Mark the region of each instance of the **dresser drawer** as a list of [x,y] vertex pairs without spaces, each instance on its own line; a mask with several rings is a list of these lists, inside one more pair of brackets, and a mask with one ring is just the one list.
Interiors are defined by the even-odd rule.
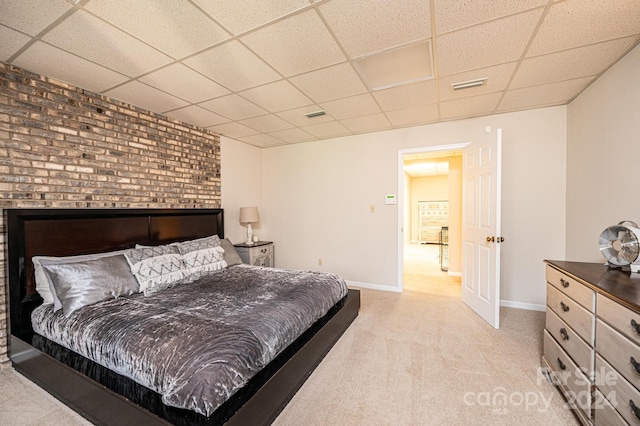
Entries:
[[594,414],[594,424],[597,426],[626,426],[627,424],[625,421],[615,409],[600,392],[596,391],[594,395],[594,403],[595,407]]
[[640,388],[640,372],[636,371],[632,365],[631,358],[637,363],[637,369],[640,370],[640,347],[599,319],[598,318],[596,330],[596,343],[597,341],[596,351],[612,366],[623,376],[637,388]]
[[547,288],[547,305],[566,323],[592,347],[594,344],[594,335],[595,315],[580,305],[568,296],[557,289],[548,283]]
[[546,315],[546,326],[547,330],[555,339],[558,343],[578,365],[590,371],[593,370],[594,360],[594,350],[582,339],[563,321],[551,310],[547,310]]
[[568,276],[552,267],[547,264],[546,271],[546,281],[570,297],[582,306],[591,312],[595,312],[595,292],[583,284]]
[[575,403],[580,410],[589,418],[591,418],[591,383],[581,370],[558,344],[545,329],[543,338],[544,344],[544,357],[551,368],[557,372],[553,377],[554,384],[560,384],[569,393],[566,396],[571,403]]
[[602,358],[596,354],[596,385],[600,391],[616,409],[619,413],[629,424],[640,426],[640,419],[636,417],[631,407],[631,400],[634,406],[637,406],[640,415],[640,392],[624,378],[609,364]]
[[640,315],[629,309],[622,306],[618,303],[601,294],[597,294],[597,315],[614,328],[640,345]]

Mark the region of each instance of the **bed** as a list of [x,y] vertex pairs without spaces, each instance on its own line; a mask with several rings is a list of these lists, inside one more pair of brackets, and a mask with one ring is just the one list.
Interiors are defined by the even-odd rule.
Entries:
[[[53,312],[36,291],[35,269],[31,260],[34,256],[67,256],[125,250],[128,256],[153,247],[187,246],[195,241],[224,239],[223,209],[7,209],[10,324],[10,357],[14,368],[41,386],[95,424],[270,424],[357,315],[360,303],[358,291],[326,290],[334,296],[302,295],[304,291],[335,285],[330,274],[288,271],[243,265],[223,266],[176,286],[146,296],[136,293],[88,306],[71,313]],[[155,331],[165,328],[168,334],[182,334],[188,351],[173,349],[173,361],[164,364],[177,368],[149,368],[143,344],[141,353],[121,352],[135,346],[132,342],[157,341]],[[231,359],[242,358],[248,369],[246,373],[233,366],[225,370],[236,388],[229,388],[227,381],[212,383],[206,366],[224,364],[228,361],[214,363],[224,351]],[[120,345],[115,353],[122,356],[105,355],[101,341],[91,346],[89,337],[92,333]],[[292,292],[285,289],[288,281],[296,285],[292,291],[307,302],[324,306],[288,307]],[[240,338],[227,336],[227,329],[237,324],[245,328]],[[121,358],[130,358],[145,367],[135,369],[133,376]],[[234,342],[260,341],[256,346],[231,350]],[[132,325],[112,333],[118,338],[106,337],[117,321]],[[232,317],[216,321],[212,311],[230,311]],[[195,322],[180,332],[172,331],[188,318]],[[185,384],[176,385],[171,379],[188,376]],[[280,340],[280,329],[287,329],[291,336]],[[294,312],[289,320],[279,315],[288,309]],[[316,311],[312,320],[302,318],[312,311]],[[165,347],[175,336],[159,342]],[[247,293],[256,285],[258,296]],[[155,317],[165,322],[146,324]],[[65,337],[69,330],[75,330],[76,336]],[[165,305],[170,305],[178,311],[166,311]],[[182,358],[199,358],[195,364]],[[122,315],[121,319],[112,319],[111,315]],[[125,329],[132,334],[123,338]]]

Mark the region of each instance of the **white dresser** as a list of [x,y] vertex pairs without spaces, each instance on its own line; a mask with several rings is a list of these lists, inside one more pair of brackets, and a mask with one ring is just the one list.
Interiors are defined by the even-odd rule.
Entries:
[[543,366],[548,368],[549,377],[572,405],[576,414],[584,425],[640,425],[640,276],[608,268],[604,264],[558,261],[547,261],[546,271],[547,289],[547,307],[544,343]]

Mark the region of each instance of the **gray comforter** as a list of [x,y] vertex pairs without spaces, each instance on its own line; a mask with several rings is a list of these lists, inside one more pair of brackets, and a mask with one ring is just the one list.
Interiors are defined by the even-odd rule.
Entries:
[[166,405],[192,410],[208,416],[319,318],[325,315],[332,306],[347,294],[347,287],[342,279],[332,274],[235,265],[213,273],[192,283],[180,285],[151,296],[136,295],[107,301],[83,308],[66,318],[61,311],[53,313],[51,305],[39,306],[32,315],[34,331],[80,354],[161,394]]

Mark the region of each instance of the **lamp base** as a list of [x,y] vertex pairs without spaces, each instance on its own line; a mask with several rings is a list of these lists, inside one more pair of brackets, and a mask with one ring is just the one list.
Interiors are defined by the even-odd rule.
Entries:
[[253,245],[252,230],[252,228],[251,223],[248,223],[247,226],[247,241],[244,243],[247,245]]

